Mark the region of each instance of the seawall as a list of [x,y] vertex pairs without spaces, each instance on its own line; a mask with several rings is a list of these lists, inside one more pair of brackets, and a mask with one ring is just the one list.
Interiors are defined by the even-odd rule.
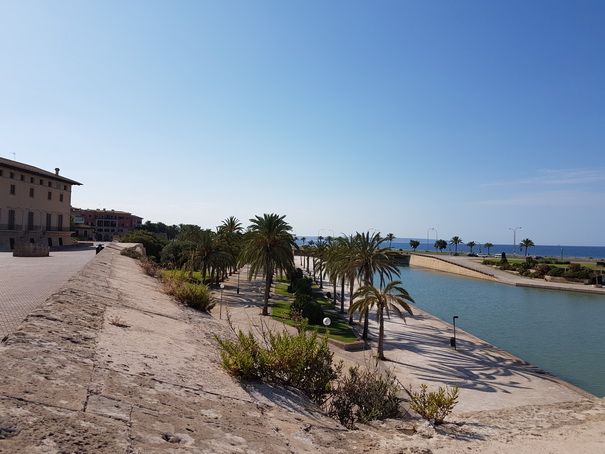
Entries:
[[409,258],[409,265],[419,267],[441,271],[468,277],[490,280],[497,280],[494,276],[488,272],[484,272],[473,269],[462,264],[455,264],[438,257],[414,253],[410,253]]

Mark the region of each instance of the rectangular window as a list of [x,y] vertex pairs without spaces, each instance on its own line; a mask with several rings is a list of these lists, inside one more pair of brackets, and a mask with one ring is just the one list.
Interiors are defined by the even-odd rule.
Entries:
[[9,240],[10,244],[10,249],[13,250],[15,246],[15,240],[14,238],[10,238]]
[[30,177],[30,183],[34,183],[35,181],[34,177]]
[[52,182],[50,181],[48,181],[48,187],[52,187]]
[[64,195],[62,194],[60,194],[60,202],[63,202],[64,200]]
[[57,227],[58,231],[63,231],[63,215],[58,215],[58,225]]
[[64,185],[63,188],[63,190],[67,191],[67,185]]
[[52,193],[50,190],[48,193],[48,200],[52,200]]
[[9,210],[8,213],[8,230],[15,230],[15,210]]
[[52,216],[49,212],[47,215],[46,213],[46,230],[49,231],[51,230],[52,222]]
[[32,198],[34,197],[34,188],[30,188],[29,191],[29,197]]
[[0,176],[3,176],[3,170],[0,169]]
[[40,179],[39,182],[40,185],[43,185],[44,184],[42,179]]
[[14,184],[11,184],[10,187],[10,195],[15,195],[16,193],[16,188]]
[[51,247],[53,246],[52,242],[52,238],[49,237],[48,240],[48,246]]
[[25,177],[24,175],[20,175],[20,180],[23,181],[24,181]]
[[12,172],[10,172],[10,178],[13,179],[14,179],[14,173]]
[[30,211],[29,213],[28,211],[28,230],[33,230],[34,228],[34,213]]

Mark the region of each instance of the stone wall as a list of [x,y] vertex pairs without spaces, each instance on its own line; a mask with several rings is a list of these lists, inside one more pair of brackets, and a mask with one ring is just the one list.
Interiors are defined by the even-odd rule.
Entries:
[[470,277],[482,279],[495,280],[495,279],[492,275],[468,268],[463,265],[452,263],[437,257],[418,254],[410,254],[410,266],[421,267],[460,275]]

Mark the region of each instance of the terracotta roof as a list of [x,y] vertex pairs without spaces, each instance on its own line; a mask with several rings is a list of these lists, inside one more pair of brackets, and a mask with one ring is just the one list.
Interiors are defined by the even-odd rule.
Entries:
[[47,178],[49,178],[73,185],[81,185],[83,184],[73,180],[69,179],[55,173],[46,171],[42,169],[29,165],[16,161],[0,157],[0,166],[14,170],[27,172],[33,174]]

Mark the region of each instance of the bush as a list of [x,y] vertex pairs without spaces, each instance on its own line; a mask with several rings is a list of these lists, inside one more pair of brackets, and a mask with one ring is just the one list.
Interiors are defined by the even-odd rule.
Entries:
[[327,335],[320,340],[316,332],[308,333],[303,330],[296,335],[292,335],[285,331],[278,333],[269,332],[264,338],[265,348],[261,347],[259,343],[252,333],[245,334],[240,330],[235,341],[216,338],[221,348],[220,354],[223,367],[231,374],[241,379],[252,380],[259,380],[284,386],[290,386],[298,389],[318,404],[322,404],[330,391],[330,384],[338,375],[339,368],[333,368],[332,361],[333,354],[327,344]]
[[437,392],[427,392],[427,385],[422,383],[420,392],[412,392],[410,400],[410,408],[420,414],[420,416],[435,425],[442,424],[447,416],[452,412],[454,407],[457,403],[459,392],[459,387],[457,384],[446,393],[444,388],[439,387]]
[[298,295],[312,295],[313,293],[312,287],[313,283],[312,279],[303,277],[298,279],[292,280],[290,285],[288,288],[288,293],[294,293]]
[[181,303],[198,310],[205,311],[209,311],[214,307],[216,303],[210,294],[208,287],[203,284],[195,284],[187,282],[186,277],[181,274],[173,274],[175,275],[164,274],[163,279],[165,292],[173,297]]
[[307,319],[308,324],[313,325],[321,325],[324,317],[323,309],[319,303],[317,303],[313,297],[305,294],[299,294],[297,293],[295,298],[290,307],[290,318],[293,320],[299,320],[303,318]]
[[376,369],[372,370],[366,369],[360,370],[359,366],[349,368],[347,375],[339,377],[332,392],[331,398],[327,401],[326,410],[328,415],[337,419],[347,428],[354,428],[356,422],[364,424],[372,420],[391,418],[396,418],[401,416],[400,402],[398,397],[401,387],[396,384],[395,377],[390,373],[383,375]]
[[167,242],[153,234],[153,233],[142,230],[134,230],[121,237],[120,241],[126,243],[142,243],[145,248],[147,256],[155,260],[159,258],[161,251]]
[[142,258],[143,256],[137,249],[136,247],[129,247],[121,250],[120,255],[126,256],[138,260]]
[[564,269],[563,268],[553,267],[549,269],[549,270],[546,274],[546,275],[554,277],[562,277],[564,273]]
[[144,271],[148,276],[154,277],[158,277],[160,269],[160,268],[157,263],[151,260],[146,257],[142,257],[140,264]]

